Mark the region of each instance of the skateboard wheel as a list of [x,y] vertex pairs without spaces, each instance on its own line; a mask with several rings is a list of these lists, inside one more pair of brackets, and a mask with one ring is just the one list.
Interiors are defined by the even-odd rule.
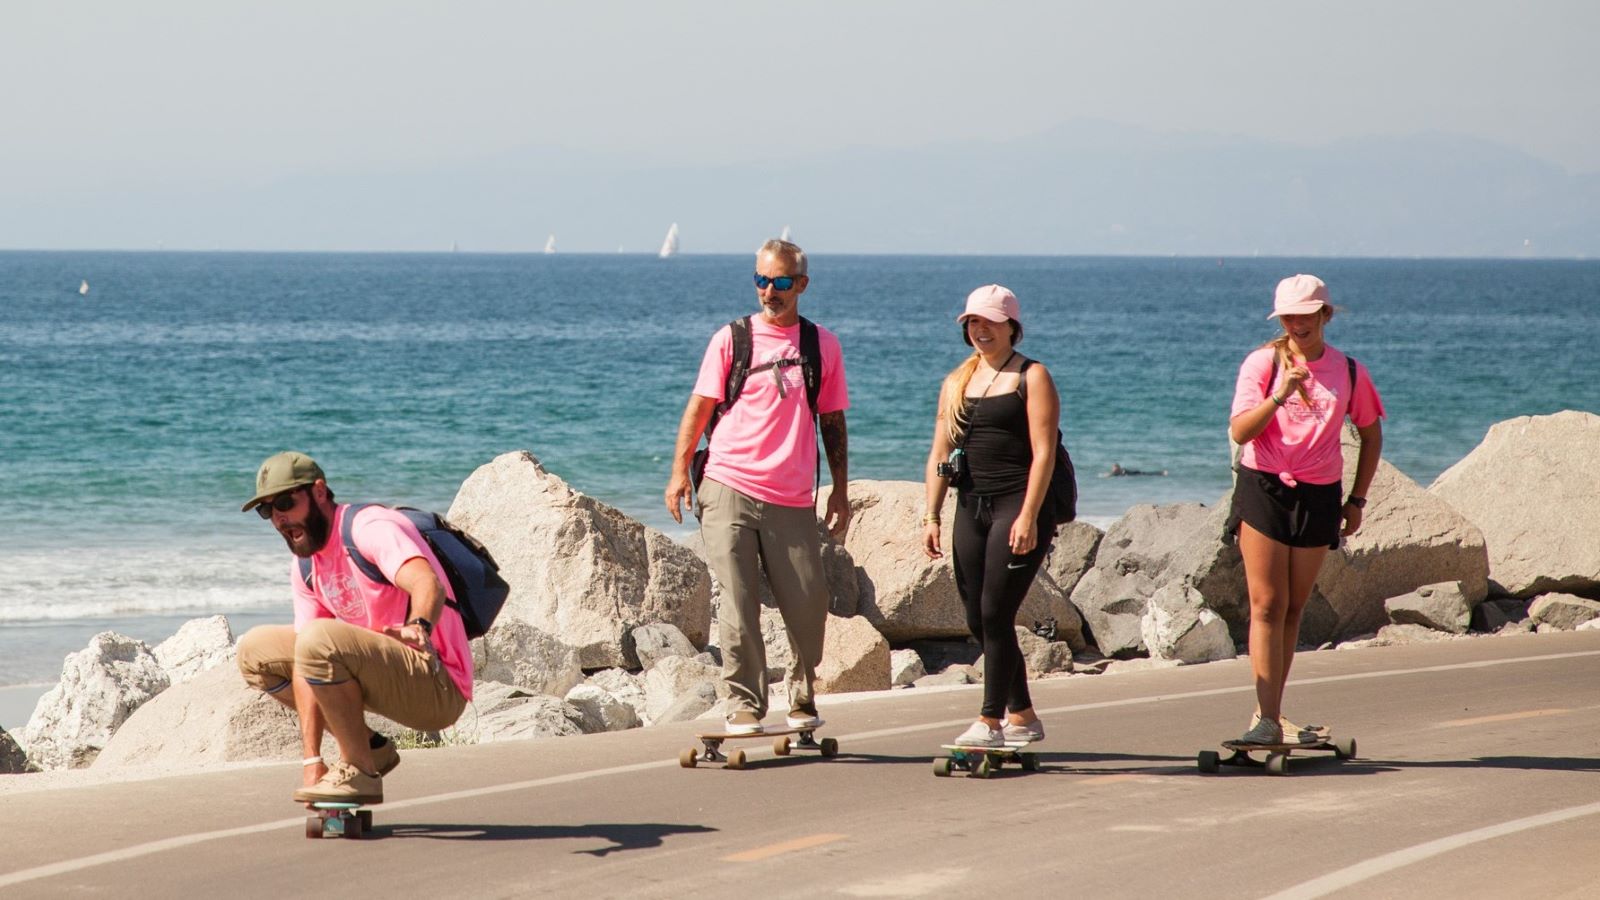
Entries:
[[743,750],[735,750],[728,755],[726,767],[730,769],[740,770],[745,768],[746,764],[746,756]]
[[1265,764],[1265,768],[1268,774],[1277,775],[1288,775],[1288,753],[1269,753],[1266,758]]
[[822,756],[830,758],[837,756],[838,752],[838,744],[837,739],[831,738],[825,738],[820,742],[819,749]]
[[361,822],[362,828],[365,832],[370,832],[373,826],[372,813],[370,810],[360,810],[357,814]]
[[321,838],[323,835],[323,824],[321,816],[311,816],[306,819],[305,832],[307,838]]
[[790,742],[788,736],[781,736],[774,739],[773,746],[773,751],[776,756],[787,756],[790,752]]
[[679,763],[682,768],[693,768],[697,765],[698,750],[694,748],[690,748],[681,752],[679,756]]
[[1020,765],[1024,771],[1034,772],[1039,771],[1040,767],[1039,761],[1036,755],[1032,753],[1019,754]]
[[359,816],[353,815],[345,819],[344,837],[358,839],[363,837],[365,830],[363,821]]
[[1338,738],[1334,743],[1334,748],[1336,756],[1340,759],[1350,759],[1355,758],[1357,745],[1354,737]]
[[1220,764],[1220,755],[1215,751],[1207,751],[1199,751],[1197,761],[1197,765],[1200,772],[1210,774],[1218,772]]
[[933,769],[935,777],[950,777],[952,770],[952,760],[947,757],[933,760]]
[[985,757],[977,762],[971,771],[972,776],[983,779],[991,778],[994,772],[994,767],[989,758]]

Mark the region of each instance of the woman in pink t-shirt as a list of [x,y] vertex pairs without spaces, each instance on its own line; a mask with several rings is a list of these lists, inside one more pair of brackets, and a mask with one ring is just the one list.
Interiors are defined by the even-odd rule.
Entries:
[[[1267,745],[1285,740],[1316,741],[1315,729],[1301,729],[1282,720],[1282,695],[1295,652],[1302,613],[1328,551],[1358,530],[1382,446],[1382,402],[1365,368],[1325,342],[1324,329],[1333,314],[1326,285],[1317,277],[1301,274],[1282,280],[1276,290],[1273,316],[1279,319],[1284,333],[1249,355],[1240,368],[1230,421],[1230,435],[1242,448],[1229,528],[1236,528],[1250,597],[1249,649],[1257,696],[1257,716],[1240,741]],[[1343,457],[1340,438],[1347,415],[1360,435],[1360,452],[1350,495],[1342,500]]]

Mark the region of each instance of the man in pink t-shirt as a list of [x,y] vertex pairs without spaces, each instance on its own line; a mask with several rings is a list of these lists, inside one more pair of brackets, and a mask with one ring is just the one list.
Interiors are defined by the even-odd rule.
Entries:
[[[681,522],[681,508],[695,494],[708,561],[722,592],[718,621],[724,680],[730,691],[729,733],[759,733],[768,708],[767,666],[760,628],[759,586],[763,571],[783,619],[797,664],[789,680],[790,728],[819,727],[813,684],[816,666],[820,664],[829,593],[822,566],[814,496],[819,425],[832,481],[824,523],[842,541],[849,523],[845,373],[839,342],[832,333],[799,317],[797,302],[809,283],[805,252],[790,242],[770,239],[756,255],[755,280],[761,312],[722,328],[712,337],[680,425],[665,503],[674,520]],[[691,477],[692,457],[702,434],[710,432],[702,474]],[[729,376],[737,364],[749,366],[737,395],[727,397]],[[748,328],[749,359],[737,359],[735,330]]]
[[[454,606],[448,578],[428,543],[402,513],[382,507],[337,505],[320,467],[305,454],[285,451],[266,460],[258,471],[255,495],[242,507],[270,520],[294,555],[289,572],[294,595],[294,625],[251,628],[238,642],[238,665],[246,681],[298,713],[305,756],[302,788],[294,793],[295,801],[383,802],[382,778],[400,762],[393,742],[365,726],[366,708],[418,731],[438,731],[454,723],[472,695],[472,660],[462,619]],[[340,537],[348,515],[354,548],[384,576],[384,584],[372,579],[355,564]],[[330,767],[323,762],[320,749],[325,728],[338,743],[341,760]]]

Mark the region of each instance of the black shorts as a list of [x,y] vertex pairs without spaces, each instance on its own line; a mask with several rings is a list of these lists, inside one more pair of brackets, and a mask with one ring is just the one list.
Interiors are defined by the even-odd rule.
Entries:
[[1236,530],[1238,521],[1247,522],[1256,530],[1274,541],[1293,547],[1339,547],[1342,518],[1342,485],[1337,482],[1329,484],[1310,484],[1302,482],[1291,488],[1283,484],[1277,475],[1240,466],[1233,497],[1229,530]]

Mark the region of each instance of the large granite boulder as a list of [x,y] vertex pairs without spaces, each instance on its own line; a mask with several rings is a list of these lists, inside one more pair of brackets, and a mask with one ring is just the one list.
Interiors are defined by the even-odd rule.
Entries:
[[83,768],[91,765],[115,732],[137,708],[167,688],[170,680],[149,647],[142,642],[113,632],[102,632],[91,639],[86,649],[69,655],[65,660],[60,683],[41,698],[20,740],[34,764],[43,769]]
[[706,642],[710,618],[710,578],[703,564],[688,550],[663,534],[575,490],[542,467],[530,452],[521,451],[503,454],[475,471],[462,485],[447,515],[450,521],[483,543],[495,558],[512,590],[496,624],[520,620],[578,648],[582,668],[637,665],[626,638],[635,626],[652,622],[672,623],[697,647]]
[[[900,642],[929,638],[960,638],[968,633],[962,605],[954,582],[949,543],[956,507],[953,494],[943,507],[944,557],[929,561],[921,547],[924,486],[918,482],[860,480],[850,482],[852,522],[844,545],[860,574],[860,611],[888,640]],[[1048,570],[1041,570],[1016,617],[1016,624],[1030,626],[1035,622],[1055,618],[1061,638],[1080,641],[1081,618]]]
[[156,646],[153,652],[158,662],[166,672],[172,685],[183,683],[203,671],[232,661],[236,654],[235,641],[226,616],[217,615],[212,617],[193,619],[185,622],[174,635]]
[[815,692],[821,694],[884,690],[891,686],[890,646],[887,640],[863,617],[842,618],[830,615],[826,622],[823,659],[816,673]]
[[1520,597],[1559,591],[1600,597],[1600,493],[1600,414],[1567,410],[1553,415],[1514,418],[1492,425],[1483,441],[1469,454],[1438,477],[1427,492],[1451,506],[1480,530],[1487,547],[1489,574],[1495,592]]
[[1082,577],[1093,565],[1104,534],[1100,529],[1089,523],[1080,521],[1060,525],[1044,567],[1064,594],[1070,595]]
[[468,729],[461,729],[469,742],[486,743],[510,740],[530,740],[578,735],[582,733],[583,713],[556,697],[533,694],[511,685],[489,682],[474,684],[474,702],[478,711],[476,722]]
[[143,765],[177,764],[184,766],[259,760],[288,760],[300,758],[300,739],[296,715],[271,697],[244,684],[235,668],[216,665],[168,689],[139,707],[110,739],[93,763],[96,769]]
[[1093,566],[1083,574],[1072,593],[1071,603],[1081,612],[1096,646],[1106,656],[1128,656],[1144,651],[1143,622],[1150,599],[1168,576],[1167,570],[1177,556],[1196,539],[1219,542],[1220,528],[1206,536],[1213,513],[1201,504],[1189,503],[1159,506],[1136,505],[1108,529],[1099,543]]
[[1071,673],[1074,668],[1071,648],[1066,641],[1051,641],[1037,635],[1028,629],[1016,626],[1016,633],[1027,676],[1030,680],[1050,675]]
[[1538,596],[1528,606],[1528,617],[1538,626],[1548,626],[1557,630],[1575,630],[1586,622],[1600,617],[1600,602],[1571,594],[1553,592]]
[[578,649],[546,631],[524,620],[502,616],[483,638],[471,642],[475,678],[482,681],[509,684],[532,694],[560,696],[584,680]]
[[0,729],[0,774],[20,774],[29,772],[34,770],[20,746],[4,729]]
[[1468,593],[1458,581],[1421,586],[1410,593],[1385,600],[1385,606],[1390,622],[1397,624],[1413,624],[1456,634],[1465,633],[1471,623],[1474,604],[1470,601]]
[[573,687],[562,699],[581,714],[580,726],[584,733],[593,733],[624,730],[642,725],[642,721],[635,709],[611,693],[593,684],[584,683]]
[[[1361,528],[1356,535],[1346,539],[1341,551],[1329,553],[1316,584],[1316,593],[1326,600],[1336,617],[1332,635],[1312,635],[1316,640],[1336,640],[1378,630],[1389,622],[1383,602],[1426,585],[1458,581],[1468,602],[1475,605],[1487,596],[1488,557],[1482,532],[1447,503],[1426,491],[1386,461],[1380,460],[1368,497]],[[1359,448],[1353,428],[1347,427],[1344,436],[1344,485],[1353,483]],[[1309,636],[1303,626],[1302,638]]]
[[599,688],[616,700],[630,707],[641,724],[647,723],[646,717],[647,701],[643,677],[628,672],[622,669],[605,669],[591,675],[583,684]]
[[713,695],[721,696],[723,692],[720,670],[687,657],[669,656],[661,659],[644,675],[643,684],[646,701],[646,707],[643,719],[646,724],[655,724],[666,711],[682,695],[701,692],[700,685],[710,685]]
[[912,684],[927,674],[922,660],[915,650],[909,649],[901,649],[891,651],[891,685],[897,687]]
[[666,656],[679,656],[694,657],[697,652],[694,646],[676,626],[666,623],[653,623],[637,627],[632,632],[631,637],[635,654],[642,669],[649,669],[657,661]]
[[1151,657],[1193,663],[1235,658],[1237,654],[1228,625],[1215,611],[1207,607],[1205,597],[1187,581],[1180,579],[1165,583],[1154,592],[1147,605],[1147,611],[1141,622],[1141,637]]

